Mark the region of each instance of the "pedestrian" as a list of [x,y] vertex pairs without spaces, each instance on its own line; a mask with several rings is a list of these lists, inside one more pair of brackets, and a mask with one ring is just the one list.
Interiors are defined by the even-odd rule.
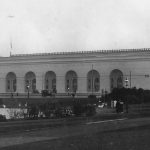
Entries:
[[117,101],[115,99],[114,101],[114,108],[116,108],[116,105]]

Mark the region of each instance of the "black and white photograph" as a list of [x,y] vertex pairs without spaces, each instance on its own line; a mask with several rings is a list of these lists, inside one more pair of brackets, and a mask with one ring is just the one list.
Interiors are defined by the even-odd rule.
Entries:
[[150,44],[150,0],[0,0],[0,150],[150,150]]

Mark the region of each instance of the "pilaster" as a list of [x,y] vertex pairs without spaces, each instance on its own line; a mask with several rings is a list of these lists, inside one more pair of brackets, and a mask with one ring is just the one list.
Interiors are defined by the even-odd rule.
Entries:
[[65,93],[66,92],[65,89],[65,77],[63,76],[56,76],[56,85],[57,93]]
[[44,88],[44,73],[40,72],[37,72],[36,75],[36,88],[40,93]]

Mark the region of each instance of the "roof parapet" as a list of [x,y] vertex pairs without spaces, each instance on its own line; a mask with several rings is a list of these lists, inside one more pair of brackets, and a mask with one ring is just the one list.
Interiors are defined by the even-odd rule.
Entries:
[[10,58],[11,57],[19,57],[34,56],[41,56],[56,55],[64,55],[79,54],[90,54],[94,53],[92,54],[97,53],[107,54],[112,53],[119,53],[134,52],[144,52],[149,51],[150,53],[150,48],[140,48],[136,49],[118,49],[104,50],[105,49],[101,50],[97,50],[85,51],[81,51],[65,52],[60,52],[44,53],[40,53],[24,54],[11,54]]

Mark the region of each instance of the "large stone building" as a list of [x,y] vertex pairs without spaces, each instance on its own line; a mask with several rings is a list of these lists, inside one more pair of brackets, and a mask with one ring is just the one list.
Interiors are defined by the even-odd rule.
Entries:
[[129,80],[128,87],[135,87],[139,88],[150,89],[150,78],[148,78],[150,73],[150,49],[131,49],[127,50],[110,50],[78,52],[72,52],[33,54],[26,54],[12,55],[9,57],[0,57],[0,93],[24,93],[28,91],[27,87],[29,86],[30,93],[36,90],[40,91],[44,89],[52,90],[56,88],[58,93],[70,93],[75,92],[78,94],[87,94],[94,93],[99,94],[105,90],[109,92],[115,87],[119,88],[125,86],[125,81],[126,77]]

